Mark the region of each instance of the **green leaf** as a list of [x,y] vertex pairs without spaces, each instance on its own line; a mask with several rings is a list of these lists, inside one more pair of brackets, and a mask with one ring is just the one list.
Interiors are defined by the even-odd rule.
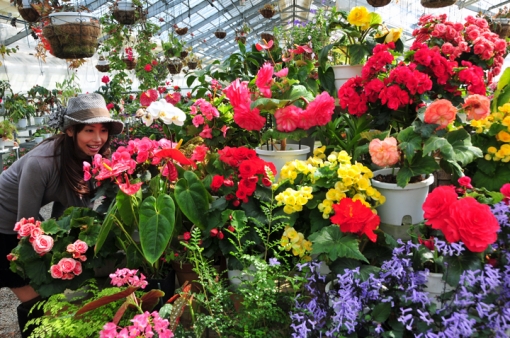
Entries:
[[372,320],[376,322],[381,323],[385,322],[389,317],[391,313],[391,303],[387,302],[385,303],[380,303],[375,306],[372,311]]
[[506,103],[510,102],[510,86],[507,85],[510,83],[510,68],[507,67],[499,79],[497,84],[497,88],[494,94],[493,99],[491,105],[491,109],[494,113],[498,110],[498,107],[502,106]]
[[304,97],[306,99],[310,102],[314,100],[314,97],[312,93],[308,91],[306,87],[302,85],[293,85],[290,90],[286,92],[283,98],[288,100],[291,101],[297,101],[300,97]]
[[135,223],[137,216],[136,210],[138,210],[138,205],[141,198],[141,189],[134,195],[130,196],[119,190],[116,197],[117,207],[120,219],[124,224],[124,226],[128,227],[132,227]]
[[493,123],[490,127],[488,134],[490,136],[495,136],[501,131],[506,131],[508,127],[502,124],[497,123]]
[[[507,164],[503,165],[498,165],[494,167],[495,169],[492,175],[490,175],[485,172],[481,170],[476,171],[475,175],[472,177],[474,185],[478,187],[483,187],[491,191],[499,191],[502,186],[506,183],[510,182],[510,168]],[[488,164],[484,167],[489,167],[489,162]],[[478,164],[481,165],[481,163]]]
[[209,208],[208,194],[206,189],[196,174],[190,171],[184,171],[184,178],[178,180],[175,187],[174,196],[178,206],[184,215],[194,224],[202,230],[206,228],[207,222],[207,215]]
[[407,185],[412,177],[419,175],[429,174],[440,168],[436,161],[430,156],[423,157],[421,150],[414,158],[412,162],[406,160],[406,164],[401,168],[397,174],[397,185],[403,188]]
[[337,92],[335,84],[335,77],[333,68],[329,67],[325,70],[321,67],[319,67],[318,70],[318,75],[321,86],[333,97],[337,97]]
[[256,107],[260,109],[261,110],[273,110],[284,107],[290,101],[288,100],[282,100],[266,98],[261,97],[263,98],[259,98],[251,104],[251,109],[253,109]]
[[445,256],[443,260],[443,264],[447,264],[447,268],[445,268],[444,277],[447,283],[454,287],[458,285],[460,280],[460,276],[464,271],[468,270],[472,271],[482,269],[482,266],[480,258],[480,254],[475,253],[466,251],[462,255],[456,256]]
[[150,264],[154,264],[161,256],[166,248],[172,236],[175,225],[175,205],[170,195],[162,194],[157,199],[152,196],[145,199],[142,203],[140,209],[140,221],[139,228],[141,245],[145,258]]
[[409,127],[401,131],[398,135],[399,147],[403,152],[407,160],[411,161],[415,155],[416,152],[421,149],[422,145],[422,140],[419,134],[415,133],[413,127]]
[[116,213],[117,209],[115,201],[113,201],[113,206],[109,209],[102,226],[98,235],[97,241],[94,247],[94,252],[96,256],[98,252],[99,252],[107,238],[109,233],[111,230],[114,220],[114,219],[113,215]]
[[483,157],[483,154],[480,148],[472,146],[470,134],[465,130],[463,128],[447,133],[446,138],[453,148],[455,155],[455,160],[465,166],[473,161],[476,157]]
[[359,244],[357,236],[351,235],[346,235],[340,231],[340,229],[336,224],[322,229],[318,232],[313,234],[309,237],[313,244],[313,254],[327,254],[332,261],[336,260],[338,258],[350,258],[360,260],[369,263],[368,261],[359,250]]
[[57,223],[54,219],[50,219],[41,223],[41,227],[45,234],[51,235],[56,234],[59,232],[60,232],[60,228]]

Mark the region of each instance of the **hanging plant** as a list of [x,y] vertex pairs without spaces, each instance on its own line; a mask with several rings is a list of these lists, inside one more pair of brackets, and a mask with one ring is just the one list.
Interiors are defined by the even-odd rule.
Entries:
[[367,0],[367,3],[372,6],[375,7],[382,7],[387,5],[392,1],[390,0]]
[[147,12],[143,10],[142,6],[137,5],[130,0],[124,1],[116,1],[112,7],[112,14],[116,21],[117,21],[121,24],[126,25],[131,25],[135,24],[138,20],[142,19],[142,20],[146,18]]
[[182,70],[183,64],[181,60],[177,58],[172,58],[167,60],[167,67],[171,75],[172,74],[178,74]]
[[96,67],[97,70],[101,72],[108,72],[110,68],[109,62],[102,56],[100,56],[98,62],[95,67]]
[[176,33],[177,34],[182,36],[186,34],[188,31],[188,27],[184,27],[180,28],[176,25],[175,24],[174,29]]
[[265,18],[271,19],[275,14],[276,12],[275,7],[271,4],[266,4],[261,8],[259,9],[259,13]]
[[222,30],[223,29],[218,28],[214,33],[215,36],[220,39],[224,39],[226,36],[227,35],[226,31]]
[[39,20],[41,16],[40,15],[31,5],[31,1],[29,0],[16,0],[16,4],[19,12],[22,18],[26,21],[30,23],[33,23]]
[[457,0],[421,0],[421,5],[426,8],[440,8],[449,6],[455,4]]

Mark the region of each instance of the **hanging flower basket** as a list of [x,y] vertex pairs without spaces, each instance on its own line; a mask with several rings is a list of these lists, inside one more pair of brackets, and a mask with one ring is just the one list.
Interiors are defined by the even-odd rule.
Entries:
[[225,38],[227,34],[226,31],[220,30],[216,30],[214,33],[215,36],[220,39],[224,39]]
[[136,60],[134,59],[131,60],[126,57],[122,59],[123,61],[126,65],[126,69],[129,70],[133,70],[135,68],[136,64]]
[[171,60],[167,65],[167,67],[170,73],[171,74],[176,75],[174,74],[179,74],[182,69],[183,65],[181,61],[177,59],[173,60]]
[[260,9],[259,8],[259,13],[265,18],[269,19],[273,17],[275,15],[276,11],[273,9],[264,7]]
[[43,28],[43,36],[47,39],[51,46],[53,55],[58,58],[65,59],[87,58],[93,56],[98,46],[98,37],[100,33],[100,28],[99,21],[92,14],[77,12],[59,12],[50,14],[49,17],[51,23]]
[[456,3],[456,0],[421,0],[421,4],[423,7],[430,8],[437,8],[446,7],[452,5]]
[[367,0],[367,3],[372,6],[375,7],[382,7],[387,5],[392,1],[390,0]]
[[247,40],[246,36],[237,36],[235,39],[236,42],[239,42],[240,40],[241,43],[246,44],[246,38]]
[[188,68],[191,70],[193,70],[197,68],[198,64],[198,62],[193,61],[189,61],[187,64]]
[[188,31],[188,27],[181,27],[183,28],[176,27],[175,30],[176,34],[181,35],[181,36],[186,34]]
[[23,19],[28,22],[31,23],[38,21],[40,19],[40,15],[31,5],[31,1],[29,0],[17,0],[16,3],[17,3],[18,11]]
[[101,56],[98,61],[98,62],[95,67],[100,72],[108,72],[110,68],[109,63],[108,61],[104,59],[105,58]]
[[272,34],[268,33],[261,33],[260,35],[261,39],[266,41],[267,42],[272,41],[270,40],[274,40],[274,36]]
[[180,56],[181,59],[186,58],[188,56],[188,52],[186,51],[181,51]]

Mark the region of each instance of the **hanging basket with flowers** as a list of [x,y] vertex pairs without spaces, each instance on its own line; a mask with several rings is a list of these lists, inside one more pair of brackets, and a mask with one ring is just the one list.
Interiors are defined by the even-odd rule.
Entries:
[[108,61],[102,56],[100,56],[98,62],[95,67],[100,72],[107,72],[110,70],[110,66]]
[[392,1],[390,0],[367,0],[367,3],[372,6],[375,7],[382,7],[387,5]]
[[182,69],[183,65],[182,61],[180,59],[176,58],[172,58],[168,60],[167,67],[170,73],[171,74],[176,75],[174,74],[179,74]]
[[269,4],[265,4],[262,8],[259,9],[259,13],[265,18],[269,19],[273,17],[275,15],[276,11],[273,5]]
[[184,27],[180,28],[176,26],[175,25],[175,30],[176,34],[181,35],[181,36],[186,34],[188,31],[188,27]]
[[98,46],[98,37],[100,33],[100,28],[99,21],[92,14],[79,12],[58,12],[49,14],[50,24],[43,28],[43,34],[51,46],[53,55],[58,58],[65,59],[72,59],[92,57]]
[[40,19],[40,15],[31,5],[31,1],[27,0],[17,0],[16,2],[17,8],[18,6],[18,11],[23,19],[28,22],[31,23],[38,21]]
[[440,8],[450,6],[456,3],[456,0],[421,0],[421,5],[426,8]]

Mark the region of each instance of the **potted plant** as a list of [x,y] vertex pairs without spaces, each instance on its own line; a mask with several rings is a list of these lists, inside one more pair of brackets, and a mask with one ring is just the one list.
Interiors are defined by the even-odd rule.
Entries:
[[109,61],[105,59],[105,57],[101,55],[98,60],[97,64],[96,65],[96,69],[101,72],[108,72],[110,68],[109,63]]
[[50,109],[54,106],[56,102],[57,90],[49,90],[39,85],[34,85],[27,93],[30,102],[34,105],[35,109],[35,113],[34,118],[35,125],[42,125],[44,118],[44,116],[49,114]]
[[184,64],[188,67],[188,69],[192,70],[196,69],[199,65],[200,64],[200,60],[197,55],[193,53],[191,47],[189,53],[184,60]]
[[171,75],[172,74],[179,74],[182,69],[183,65],[183,63],[181,59],[176,57],[172,57],[166,60],[167,64],[167,67]]
[[4,105],[7,112],[7,116],[16,123],[18,123],[20,128],[26,128],[28,118],[32,116],[35,112],[35,107],[28,103],[28,99],[22,93],[17,93],[10,96],[6,97]]
[[17,132],[16,126],[8,120],[4,118],[4,120],[0,122],[0,149],[4,149],[4,141],[10,139],[12,140],[14,137],[14,133]]
[[140,1],[124,0],[126,1],[116,0],[111,9],[113,18],[121,24],[126,25],[132,25],[136,23],[140,18],[145,18],[146,14],[142,7],[142,2]]
[[175,23],[174,28],[175,33],[181,36],[185,35],[188,31],[188,27],[178,27]]
[[168,41],[162,41],[162,46],[164,54],[167,58],[176,57],[180,57],[181,53],[184,49],[184,42],[172,33],[168,35]]
[[215,32],[214,33],[215,36],[220,39],[224,39],[225,38],[227,34],[225,30],[221,28],[217,28]]
[[244,21],[240,28],[235,30],[235,41],[241,42],[243,44],[247,43],[246,42],[247,34],[251,31],[251,27],[245,22]]

